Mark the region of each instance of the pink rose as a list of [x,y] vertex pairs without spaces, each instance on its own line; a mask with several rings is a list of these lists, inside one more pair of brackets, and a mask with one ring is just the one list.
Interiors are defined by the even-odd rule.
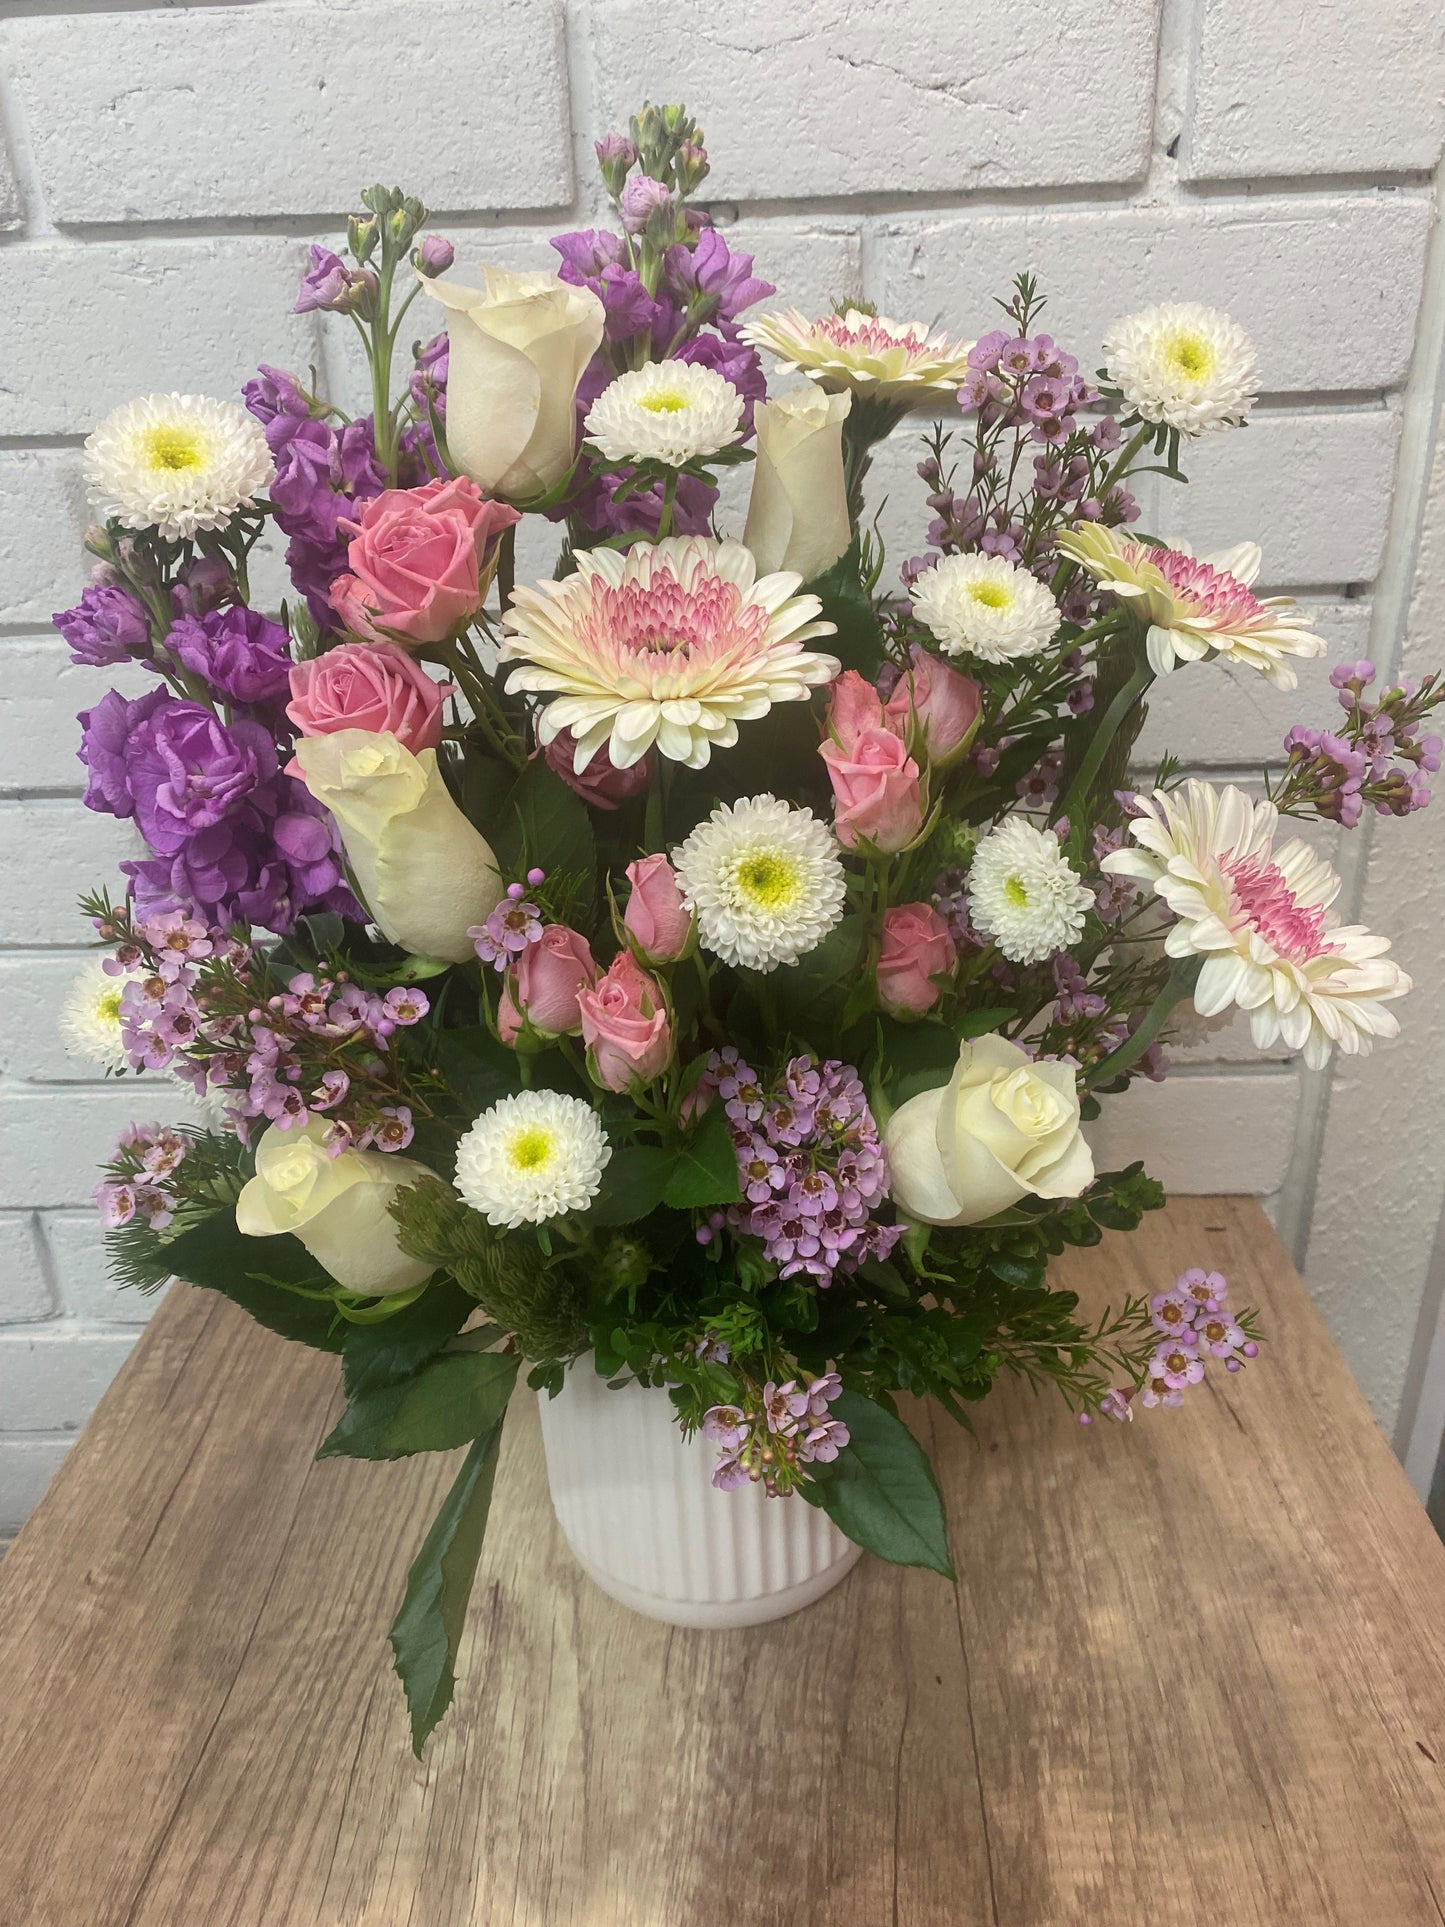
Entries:
[[929,905],[920,902],[894,907],[885,913],[877,975],[880,1003],[892,1014],[921,1014],[931,1009],[941,996],[941,986],[935,980],[952,972],[957,962],[956,946],[942,917]]
[[665,855],[650,855],[629,865],[625,872],[632,889],[624,915],[624,925],[645,960],[655,964],[675,961],[683,955],[691,938],[693,915],[684,904],[675,872]]
[[848,670],[831,685],[828,719],[829,733],[841,747],[850,752],[859,734],[865,729],[891,728],[876,688],[856,671]]
[[542,750],[547,764],[576,793],[592,806],[605,811],[615,810],[623,801],[648,790],[657,764],[656,752],[650,749],[640,761],[623,771],[612,764],[607,745],[601,745],[579,776],[573,769],[577,738],[572,730],[563,730]]
[[835,796],[834,831],[842,845],[852,850],[864,839],[880,852],[895,853],[911,842],[924,822],[919,769],[900,738],[884,728],[860,728],[850,749],[828,738],[819,751],[827,765]]
[[596,1081],[610,1091],[626,1091],[634,1081],[649,1082],[665,1069],[673,1053],[672,1033],[660,987],[628,951],[623,951],[595,986],[583,990],[579,997],[583,1038],[589,1053],[589,1064]]
[[980,685],[916,643],[912,649],[909,669],[904,672],[884,709],[888,727],[907,739],[910,715],[916,719],[924,749],[931,764],[943,767],[965,751],[977,728],[981,704]]
[[495,567],[496,538],[520,518],[517,509],[485,497],[468,478],[435,480],[410,490],[388,490],[361,504],[359,521],[340,524],[354,533],[347,549],[351,573],[334,579],[329,590],[332,606],[353,632],[370,640],[385,640],[384,630],[418,644],[438,643],[478,611]]
[[340,645],[322,655],[292,667],[289,676],[291,700],[285,713],[303,736],[318,736],[350,728],[394,735],[412,754],[437,746],[441,737],[443,704],[451,686],[437,683],[406,651],[388,642]]
[[499,1032],[505,1044],[514,1044],[525,1020],[532,1029],[547,1037],[578,1033],[582,1027],[578,993],[595,982],[596,965],[586,938],[565,925],[545,925],[540,939],[527,947],[507,973],[499,1008]]

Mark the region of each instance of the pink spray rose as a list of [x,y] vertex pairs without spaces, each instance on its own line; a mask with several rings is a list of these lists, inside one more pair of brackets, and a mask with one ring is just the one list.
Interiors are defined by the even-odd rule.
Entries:
[[981,703],[980,685],[916,643],[912,648],[909,668],[904,672],[884,709],[888,727],[907,740],[910,714],[915,715],[928,760],[936,766],[948,765],[966,750],[978,725]]
[[[841,748],[851,753],[858,736],[862,730],[892,728],[876,688],[855,670],[845,671],[831,686],[828,725],[829,733]],[[902,736],[902,729],[894,731]]]
[[607,1090],[624,1091],[636,1080],[648,1083],[665,1069],[674,1051],[672,1033],[660,987],[628,951],[623,951],[595,985],[580,992],[579,1000],[583,1036],[596,1080]]
[[500,1001],[498,1027],[503,1043],[514,1044],[525,1019],[535,1031],[549,1037],[580,1032],[582,1025],[578,994],[596,981],[596,966],[587,939],[565,925],[545,925],[540,939],[527,947],[508,971]]
[[951,973],[957,962],[956,946],[942,917],[928,904],[918,902],[891,908],[884,916],[881,952],[877,968],[879,997],[884,1009],[894,1014],[921,1014],[931,1009],[941,996],[941,986],[933,980]]
[[885,854],[900,851],[915,838],[924,822],[919,769],[900,738],[884,728],[865,728],[858,731],[850,749],[830,739],[824,741],[820,752],[828,768],[835,796],[834,830],[841,844],[853,850],[863,839]]
[[674,962],[685,952],[692,933],[692,914],[684,904],[675,871],[666,857],[657,853],[629,864],[625,873],[632,887],[623,922],[645,960],[652,963]]
[[624,770],[619,770],[612,764],[607,745],[601,745],[579,776],[573,769],[577,738],[572,730],[562,730],[543,750],[547,765],[589,805],[605,811],[615,810],[624,801],[647,790],[656,768],[656,752],[650,749],[639,762]]
[[520,517],[516,508],[483,496],[472,480],[462,478],[435,480],[410,490],[387,490],[361,504],[359,521],[341,524],[353,534],[347,550],[351,573],[334,579],[329,590],[332,606],[353,632],[370,640],[384,640],[383,629],[417,644],[437,643],[478,611],[495,568],[496,538]]
[[412,753],[437,746],[441,737],[443,704],[451,686],[437,683],[406,651],[388,642],[369,644],[342,644],[322,655],[292,667],[289,674],[291,698],[285,713],[303,736],[319,736],[347,729],[393,734]]

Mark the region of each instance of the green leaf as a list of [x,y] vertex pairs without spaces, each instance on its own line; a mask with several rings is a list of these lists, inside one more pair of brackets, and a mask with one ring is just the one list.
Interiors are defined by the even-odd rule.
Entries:
[[494,845],[501,870],[520,876],[530,867],[540,867],[553,877],[565,874],[579,877],[578,903],[581,911],[590,915],[596,900],[596,849],[589,812],[581,800],[540,757],[526,764],[507,797]]
[[476,1301],[455,1282],[443,1280],[428,1286],[419,1299],[391,1318],[374,1324],[352,1326],[345,1334],[342,1348],[343,1380],[348,1400],[411,1376],[458,1332],[476,1308]]
[[395,1669],[404,1686],[410,1717],[414,1752],[419,1759],[426,1741],[450,1705],[455,1689],[455,1670],[464,1622],[489,1513],[502,1428],[501,1418],[474,1442],[410,1570],[404,1600],[390,1631]]
[[895,1106],[926,1090],[935,1089],[947,1082],[957,1063],[962,1042],[993,1031],[1015,1014],[1011,1009],[990,1009],[971,1012],[950,1022],[925,1020],[908,1023],[886,1016],[879,1020],[880,1042],[879,1062],[887,1093]]
[[672,1154],[657,1147],[641,1145],[625,1145],[614,1149],[604,1172],[600,1191],[588,1210],[589,1221],[600,1225],[617,1226],[629,1224],[647,1216],[661,1205],[676,1162]]
[[483,1025],[442,1030],[436,1040],[438,1067],[452,1093],[474,1116],[504,1097],[520,1089],[520,1072],[516,1054],[503,1044]]
[[871,678],[876,672],[884,655],[883,636],[873,605],[861,577],[861,539],[856,536],[847,551],[823,574],[804,585],[805,591],[820,598],[823,617],[835,624],[837,634],[819,644],[842,662],[844,669],[854,669]]
[[300,1295],[304,1292],[335,1290],[335,1281],[325,1274],[299,1240],[287,1233],[259,1239],[238,1232],[233,1210],[225,1208],[179,1235],[165,1246],[165,1256],[175,1275],[186,1282],[224,1294],[266,1328],[286,1338],[324,1351],[341,1352],[344,1340],[330,1299]]
[[317,1458],[347,1456],[373,1460],[393,1459],[426,1451],[448,1451],[470,1443],[501,1420],[513,1388],[520,1362],[517,1355],[458,1349],[433,1358],[407,1379],[381,1384],[352,1398],[337,1425],[318,1449]]
[[942,1500],[928,1458],[903,1422],[864,1395],[845,1388],[829,1409],[849,1427],[850,1443],[830,1466],[817,1466],[819,1501],[842,1532],[855,1542],[891,1563],[927,1567],[952,1580],[955,1576],[949,1555]]
[[742,1195],[734,1145],[725,1110],[721,1103],[716,1101],[703,1117],[699,1126],[681,1147],[664,1188],[663,1202],[680,1210],[738,1202]]

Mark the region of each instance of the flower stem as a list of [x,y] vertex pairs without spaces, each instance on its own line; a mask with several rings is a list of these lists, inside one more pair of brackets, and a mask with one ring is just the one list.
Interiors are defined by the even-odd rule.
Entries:
[[1154,672],[1142,654],[1132,673],[1114,697],[1093,736],[1078,772],[1056,813],[1055,818],[1067,818],[1072,831],[1082,819],[1080,812],[1088,801],[1092,787],[1107,753],[1120,728],[1154,678]]
[[1091,1087],[1106,1082],[1132,1067],[1156,1040],[1175,1005],[1192,992],[1202,968],[1203,957],[1192,955],[1176,961],[1161,991],[1142,1020],[1127,1039],[1101,1060],[1086,1074],[1085,1083]]

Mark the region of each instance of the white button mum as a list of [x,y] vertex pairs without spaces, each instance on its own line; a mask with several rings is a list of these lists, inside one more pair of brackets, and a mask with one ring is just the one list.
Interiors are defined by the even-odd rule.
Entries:
[[918,617],[952,657],[967,653],[986,663],[999,664],[1037,655],[1048,647],[1060,623],[1060,612],[1049,590],[1030,573],[1003,558],[972,553],[946,556],[916,579],[910,592]]
[[743,341],[773,353],[784,370],[800,372],[829,390],[849,389],[863,396],[901,402],[922,401],[933,392],[955,392],[966,377],[969,343],[917,323],[902,323],[851,308],[810,321],[800,310],[792,309],[758,318],[740,328]]
[[1224,313],[1193,302],[1155,306],[1117,321],[1104,336],[1103,348],[1107,377],[1143,421],[1170,426],[1190,437],[1242,423],[1256,398],[1258,377],[1254,347],[1246,333]]
[[459,1141],[455,1185],[463,1200],[495,1226],[509,1229],[586,1209],[596,1195],[611,1152],[598,1116],[583,1099],[539,1088],[504,1098],[481,1115]]
[[700,942],[725,962],[767,973],[781,964],[792,964],[815,947],[844,915],[846,892],[841,858],[833,832],[806,808],[795,808],[767,793],[716,808],[672,855],[686,905],[697,914]]
[[251,506],[273,476],[273,462],[260,425],[239,405],[206,397],[173,394],[149,396],[123,405],[99,424],[85,443],[84,468],[87,490],[103,517],[133,529],[155,528],[168,539],[192,538],[197,532],[223,527],[239,508]]
[[1177,959],[1197,955],[1205,959],[1193,996],[1198,1014],[1209,1018],[1234,1004],[1249,1013],[1253,1040],[1261,1049],[1281,1040],[1315,1068],[1326,1062],[1333,1047],[1347,1054],[1368,1053],[1374,1038],[1398,1035],[1398,1020],[1382,1006],[1410,990],[1410,978],[1385,957],[1390,942],[1359,926],[1339,926],[1330,908],[1342,885],[1339,876],[1297,837],[1276,849],[1273,842],[1279,814],[1271,803],[1192,779],[1173,792],[1154,791],[1145,815],[1129,824],[1134,845],[1104,858],[1103,869],[1150,885],[1175,918],[1164,943],[1167,954]]
[[1280,689],[1294,689],[1297,679],[1286,658],[1312,659],[1324,654],[1325,642],[1309,629],[1309,619],[1289,597],[1258,598],[1251,592],[1263,560],[1258,544],[1248,543],[1198,559],[1181,544],[1168,549],[1131,541],[1098,524],[1084,524],[1058,538],[1060,551],[1085,566],[1105,587],[1140,613],[1148,621],[1147,656],[1156,674],[1168,674],[1179,662],[1203,660],[1216,654],[1255,670]]
[[128,1057],[121,1038],[120,1009],[125,978],[108,974],[99,961],[88,962],[78,974],[62,1002],[57,1018],[57,1027],[66,1052],[77,1061],[94,1063],[114,1072],[128,1067]]
[[1021,963],[1038,963],[1079,940],[1093,896],[1063,856],[1056,835],[1017,817],[1001,824],[980,841],[969,868],[966,887],[971,920],[977,929],[993,938],[1004,958]]
[[499,660],[521,662],[508,678],[507,689],[550,697],[536,727],[544,745],[569,728],[577,735],[575,766],[579,774],[605,743],[614,768],[631,768],[655,743],[662,756],[698,770],[708,763],[712,748],[735,744],[740,721],[760,719],[774,703],[803,700],[840,673],[837,659],[802,648],[805,641],[835,633],[816,596],[796,594],[801,578],[791,571],[758,576],[753,556],[740,542],[673,537],[656,544],[637,544],[627,555],[603,547],[578,553],[575,574],[517,590],[506,614]]
[[654,460],[678,468],[693,459],[713,455],[739,438],[743,401],[737,390],[714,369],[677,360],[650,363],[616,377],[593,403],[585,422],[585,436],[608,461]]

